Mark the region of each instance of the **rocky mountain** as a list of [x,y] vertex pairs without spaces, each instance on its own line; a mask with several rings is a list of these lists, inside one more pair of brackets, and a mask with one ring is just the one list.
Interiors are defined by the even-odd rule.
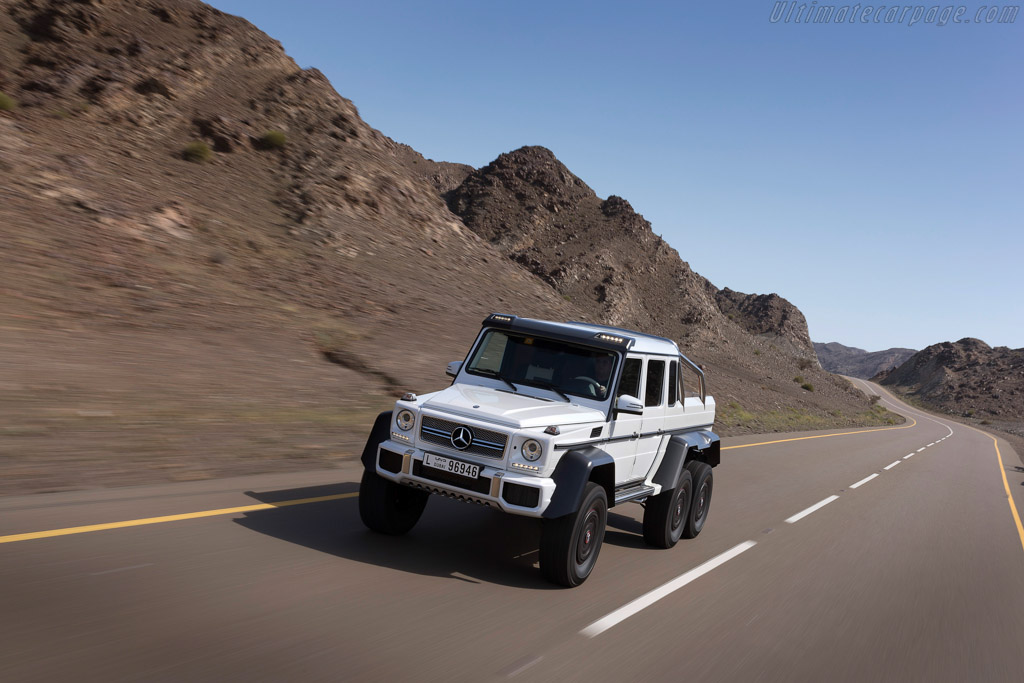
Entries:
[[674,337],[707,370],[723,434],[885,422],[857,391],[816,367],[801,314],[782,300],[722,292],[692,270],[621,197],[599,198],[544,147],[527,147],[502,155],[483,169],[429,160],[370,127],[318,70],[299,68],[276,42],[248,23],[193,0],[21,0],[0,3],[0,317],[6,322],[0,340],[1,483],[9,490],[176,479],[330,464],[334,458],[357,451],[374,414],[403,390],[427,391],[444,383],[443,364],[462,355],[489,311],[626,325]]
[[878,377],[881,384],[919,400],[926,405],[949,413],[986,420],[993,423],[1024,423],[1024,349],[992,348],[982,341],[974,338],[965,338],[955,342],[946,342],[930,346],[914,355],[900,366]]
[[748,332],[760,338],[765,339],[795,356],[812,360],[820,367],[815,347],[810,339],[807,322],[801,311],[788,301],[776,294],[745,294],[726,288],[716,293],[716,301],[720,310],[730,318],[735,320]]
[[829,372],[865,379],[870,379],[881,372],[890,370],[900,365],[915,353],[914,349],[900,348],[893,348],[882,351],[870,352],[859,348],[846,346],[836,342],[826,343],[814,342],[813,346],[822,367]]

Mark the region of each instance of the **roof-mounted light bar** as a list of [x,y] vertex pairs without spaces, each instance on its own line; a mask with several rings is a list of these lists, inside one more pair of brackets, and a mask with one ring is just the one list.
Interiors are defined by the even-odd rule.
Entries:
[[605,333],[599,333],[595,335],[594,334],[594,338],[618,344],[625,344],[628,340],[624,337],[618,336]]
[[484,322],[495,322],[510,323],[514,320],[516,316],[503,314],[492,313]]

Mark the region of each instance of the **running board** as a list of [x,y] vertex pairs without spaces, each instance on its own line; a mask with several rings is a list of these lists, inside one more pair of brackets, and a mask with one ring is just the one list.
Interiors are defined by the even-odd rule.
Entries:
[[653,486],[639,485],[620,491],[616,492],[614,505],[617,505],[622,503],[646,498],[653,494],[655,490]]

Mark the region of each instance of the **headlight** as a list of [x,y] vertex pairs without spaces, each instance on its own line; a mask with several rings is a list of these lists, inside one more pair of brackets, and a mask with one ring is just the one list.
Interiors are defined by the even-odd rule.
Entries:
[[396,423],[399,428],[404,431],[410,430],[413,426],[415,422],[415,417],[412,411],[404,409],[397,414]]
[[522,454],[528,461],[532,462],[537,460],[541,457],[543,449],[542,445],[538,440],[528,439],[522,445]]

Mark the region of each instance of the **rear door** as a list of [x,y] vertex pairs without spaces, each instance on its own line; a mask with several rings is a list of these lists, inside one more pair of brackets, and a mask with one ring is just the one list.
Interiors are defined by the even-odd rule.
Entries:
[[666,408],[667,380],[669,367],[668,360],[664,358],[647,358],[643,392],[644,411],[641,422],[641,437],[638,442],[631,479],[641,479],[646,477],[660,450],[661,443],[665,436],[659,432],[664,429]]

